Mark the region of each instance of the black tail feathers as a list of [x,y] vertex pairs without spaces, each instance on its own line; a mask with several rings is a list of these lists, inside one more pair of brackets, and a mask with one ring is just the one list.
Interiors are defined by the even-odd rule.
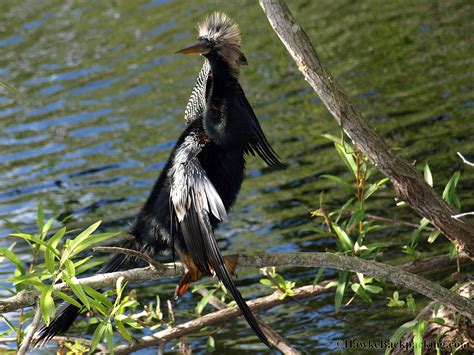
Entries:
[[[65,332],[69,329],[76,318],[82,312],[83,308],[79,308],[73,305],[64,302],[57,308],[56,317],[52,320],[48,326],[44,325],[39,332],[39,337],[34,342],[35,347],[40,346],[52,339],[55,336]],[[98,273],[107,273],[117,271],[125,262],[128,258],[128,256],[124,254],[117,254],[99,270]]]

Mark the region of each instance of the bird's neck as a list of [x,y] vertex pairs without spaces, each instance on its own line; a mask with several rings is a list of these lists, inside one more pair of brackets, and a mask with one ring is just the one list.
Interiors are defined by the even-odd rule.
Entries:
[[236,73],[232,70],[228,64],[216,55],[207,58],[209,62],[211,68],[212,80],[212,86],[210,95],[209,99],[213,100],[221,98],[226,95],[228,90],[233,87],[237,80]]

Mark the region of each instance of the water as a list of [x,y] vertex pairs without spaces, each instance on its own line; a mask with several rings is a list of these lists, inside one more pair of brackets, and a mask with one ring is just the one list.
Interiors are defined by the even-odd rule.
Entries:
[[[313,94],[268,24],[258,5],[252,1],[225,2],[111,1],[8,1],[0,5],[0,78],[18,90],[20,97],[0,88],[0,215],[29,228],[34,227],[37,202],[43,201],[48,214],[73,214],[70,227],[84,227],[101,218],[109,230],[124,230],[145,199],[184,125],[183,114],[187,99],[203,59],[172,54],[195,40],[195,23],[210,11],[223,10],[240,22],[243,34],[243,48],[250,64],[242,71],[242,84],[273,147],[289,166],[285,171],[270,170],[256,158],[248,158],[247,178],[229,221],[218,233],[227,252],[319,251],[334,248],[334,240],[317,238],[309,229],[322,221],[310,219],[309,211],[319,206],[319,193],[324,190],[326,202],[334,208],[348,199],[347,193],[320,177],[323,173],[349,177],[332,146],[321,136],[324,132],[339,135],[338,128],[317,97]],[[429,162],[439,192],[455,170],[463,169],[458,189],[465,212],[474,209],[474,170],[463,166],[456,154],[459,150],[474,161],[474,108],[472,58],[473,6],[467,1],[434,2],[430,1],[292,1],[290,7],[311,38],[321,58],[375,128],[404,157],[422,167]],[[322,314],[306,311],[296,305],[286,305],[261,314],[266,322],[286,336],[295,347],[306,352],[329,352],[337,339],[387,337],[408,316],[395,313],[387,323],[383,296],[371,306],[356,304],[344,315],[353,325],[364,320],[364,327],[356,327],[332,318],[332,293],[307,302]],[[227,353],[263,350],[243,322],[234,322],[216,336],[218,349]],[[371,208],[374,213],[415,222],[420,218],[406,209],[395,209],[391,189],[385,189]],[[251,269],[241,273],[239,285],[245,297],[255,297],[269,291],[258,285],[258,274]],[[392,228],[371,236],[395,246],[390,255],[398,255],[401,242],[409,237],[410,230]],[[315,270],[281,270],[300,285],[312,280]],[[142,292],[151,297],[159,291],[163,298],[170,297],[170,284],[158,283]],[[176,304],[179,313],[189,309],[198,298],[188,295]],[[10,246],[9,229],[2,224],[0,246]],[[191,340],[196,353],[205,349],[205,339]],[[15,250],[27,261],[28,255],[26,246],[20,243]],[[0,264],[0,273],[5,277],[13,271],[5,264]]]

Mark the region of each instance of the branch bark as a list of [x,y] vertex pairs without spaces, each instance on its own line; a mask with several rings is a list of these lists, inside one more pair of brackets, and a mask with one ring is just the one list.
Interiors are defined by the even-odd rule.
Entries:
[[296,21],[287,7],[281,0],[258,0],[272,27],[293,58],[305,79],[310,85],[347,135],[362,153],[385,175],[392,181],[398,199],[405,201],[420,215],[428,219],[434,225],[442,231],[447,238],[474,259],[474,226],[466,220],[458,220],[451,217],[459,213],[434,192],[415,168],[405,160],[393,153],[384,141],[368,124],[330,73],[323,66],[307,35]]
[[[474,319],[474,302],[453,293],[441,286],[417,275],[405,271],[400,268],[372,261],[329,253],[313,252],[315,253],[274,253],[255,255],[238,255],[238,268],[249,267],[255,267],[259,268],[272,266],[281,267],[323,267],[352,272],[358,272],[370,276],[383,279],[421,294],[427,297],[453,307],[461,313]],[[131,284],[164,278],[174,278],[182,275],[183,269],[180,263],[164,265],[167,269],[158,270],[153,267],[149,267],[96,275],[78,280],[79,282],[97,289],[115,285],[117,278],[122,277]],[[0,301],[0,314],[32,305],[39,296],[39,291],[23,291],[15,296]],[[70,289],[66,283],[60,283],[54,286],[56,290],[66,291]]]
[[37,329],[39,327],[41,320],[41,311],[40,307],[39,302],[37,302],[35,311],[35,315],[28,329],[28,331],[23,339],[20,347],[17,354],[22,355],[26,354],[33,339]]

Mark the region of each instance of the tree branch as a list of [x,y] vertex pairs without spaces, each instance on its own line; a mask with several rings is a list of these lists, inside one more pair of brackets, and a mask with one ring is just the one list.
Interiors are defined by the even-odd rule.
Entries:
[[37,302],[35,311],[35,315],[30,325],[29,326],[28,331],[23,339],[20,347],[17,354],[22,355],[26,354],[33,339],[37,329],[39,327],[41,320],[41,311],[40,307],[39,302]]
[[[240,310],[236,307],[232,307],[208,314],[201,317],[176,326],[171,328],[165,329],[150,335],[139,338],[137,342],[124,345],[120,345],[114,348],[115,354],[125,354],[152,346],[155,346],[170,340],[186,336],[198,332],[201,328],[221,324],[235,318],[241,315]],[[271,295],[263,297],[247,302],[251,310],[254,311],[267,309],[290,301],[290,299],[286,298],[282,300],[279,298],[280,292],[276,292]],[[295,295],[291,297],[298,299],[312,297],[327,290],[324,285],[317,285],[315,286],[306,286],[295,289]]]
[[393,153],[382,138],[370,127],[328,70],[324,68],[307,35],[296,21],[287,7],[281,0],[258,0],[272,27],[293,58],[304,77],[321,99],[324,104],[348,136],[361,152],[385,175],[392,181],[397,198],[406,202],[420,215],[426,218],[444,233],[447,238],[474,259],[474,226],[465,220],[458,220],[450,217],[458,213],[439,196],[435,194],[433,190],[424,180],[420,173],[410,164],[405,160]]
[[[383,279],[424,295],[429,298],[451,306],[467,316],[474,317],[474,302],[453,293],[439,285],[419,276],[405,271],[400,268],[372,261],[346,256],[329,253],[313,252],[315,253],[274,253],[255,255],[238,255],[237,268],[250,267],[255,267],[259,268],[272,266],[281,267],[309,267],[313,268],[320,267],[330,268],[344,271],[357,272],[370,276]],[[130,283],[137,283],[164,278],[174,278],[182,275],[183,269],[180,263],[164,264],[167,268],[163,270],[157,270],[153,267],[149,267],[96,275],[80,279],[80,283],[97,289],[114,285],[120,276]],[[0,301],[0,313],[12,311],[33,304],[40,294],[38,291],[23,291],[15,296]],[[66,291],[70,287],[65,283],[59,283],[54,286],[56,290]]]
[[[268,339],[271,345],[286,355],[297,355],[302,354],[294,348],[279,334],[269,326],[265,323],[257,316],[255,314],[255,319]],[[218,310],[221,310],[227,308],[227,305],[223,302],[219,300],[215,295],[211,295],[209,299],[209,304]],[[197,291],[201,296],[206,297],[209,291],[205,288],[197,290]]]

